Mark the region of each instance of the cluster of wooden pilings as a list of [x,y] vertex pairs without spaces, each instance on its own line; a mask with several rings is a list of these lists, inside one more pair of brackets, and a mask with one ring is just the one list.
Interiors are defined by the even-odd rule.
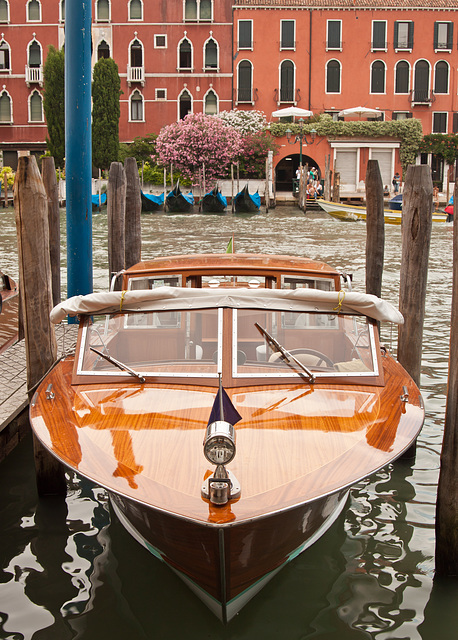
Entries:
[[[31,395],[36,384],[53,364],[56,356],[56,340],[49,318],[50,308],[60,300],[60,281],[57,274],[59,261],[53,251],[60,247],[59,228],[54,164],[53,159],[45,159],[42,180],[34,157],[21,157],[19,163],[14,190],[14,198],[18,235],[20,290],[25,332],[29,390]],[[420,382],[421,351],[433,206],[433,188],[429,166],[420,165],[408,167],[404,188],[402,226],[402,255],[400,277],[400,309],[406,319],[399,332],[398,359],[419,386]],[[439,575],[458,575],[458,479],[457,474],[458,452],[458,228],[457,215],[454,222],[454,260],[450,360],[446,415],[436,516],[436,570]],[[140,260],[141,248],[140,214],[141,206],[138,172],[135,159],[129,157],[125,164],[113,163],[110,170],[108,189],[108,209],[109,265],[110,275],[116,273]],[[367,167],[366,190],[367,217],[366,270],[366,292],[380,296],[381,291],[384,253],[383,185],[377,161],[370,160]],[[35,443],[38,488],[41,494],[65,491],[65,481],[61,466],[39,445]],[[458,181],[453,200],[458,203]]]

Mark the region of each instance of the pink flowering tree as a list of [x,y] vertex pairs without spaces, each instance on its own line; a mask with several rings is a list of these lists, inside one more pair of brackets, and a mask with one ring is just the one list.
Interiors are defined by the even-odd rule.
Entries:
[[236,130],[217,117],[197,113],[189,114],[183,119],[164,127],[159,134],[156,141],[156,155],[158,163],[165,166],[172,164],[185,177],[189,177],[194,184],[198,184],[201,171],[204,165],[207,184],[212,181],[225,175],[228,165],[240,155],[242,141],[241,134]]

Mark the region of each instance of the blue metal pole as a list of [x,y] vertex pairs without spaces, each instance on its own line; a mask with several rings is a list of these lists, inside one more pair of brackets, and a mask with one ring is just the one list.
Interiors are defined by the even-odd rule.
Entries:
[[67,0],[65,5],[65,88],[66,198],[67,230],[67,296],[91,293],[93,289],[92,260],[92,205],[91,201],[92,183],[91,88],[91,0]]

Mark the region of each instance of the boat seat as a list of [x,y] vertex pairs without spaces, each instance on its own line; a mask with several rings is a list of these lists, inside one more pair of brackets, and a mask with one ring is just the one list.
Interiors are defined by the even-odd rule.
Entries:
[[[305,366],[310,367],[316,366],[319,360],[318,355],[303,353],[293,354],[299,362]],[[269,357],[268,362],[270,363],[274,363],[281,359],[282,355],[280,352],[275,352]]]
[[350,361],[346,361],[338,362],[334,364],[335,369],[340,372],[360,372],[371,371],[371,369],[364,364],[359,358],[354,358]]

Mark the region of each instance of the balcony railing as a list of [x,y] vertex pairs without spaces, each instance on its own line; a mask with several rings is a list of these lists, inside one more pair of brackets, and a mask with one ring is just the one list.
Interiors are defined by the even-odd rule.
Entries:
[[41,65],[38,67],[31,67],[26,64],[25,71],[26,81],[27,85],[36,83],[42,86],[43,84],[43,68]]
[[237,102],[240,103],[252,103],[253,101],[253,93],[251,88],[238,88],[237,93]]
[[411,96],[411,103],[413,104],[426,105],[430,106],[435,99],[431,91],[427,90],[421,90],[413,89]]
[[128,66],[127,73],[128,78],[128,83],[141,83],[143,86],[145,81],[144,76],[144,66],[136,67]]

